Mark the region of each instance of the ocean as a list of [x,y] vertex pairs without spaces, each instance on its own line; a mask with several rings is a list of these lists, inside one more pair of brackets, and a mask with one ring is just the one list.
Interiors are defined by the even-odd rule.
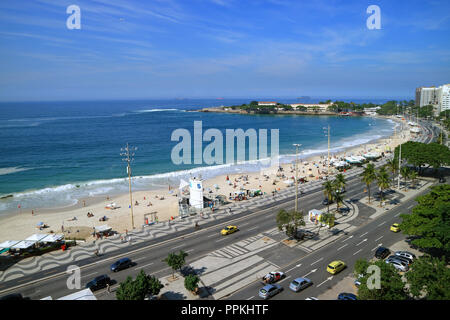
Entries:
[[[279,129],[279,144],[280,162],[293,161],[295,154],[293,143],[302,143],[300,158],[327,152],[327,142],[324,127],[331,126],[331,147],[334,152],[381,138],[392,134],[395,123],[389,120],[359,117],[273,115],[247,115],[193,112],[188,111],[207,107],[237,105],[248,103],[253,99],[174,99],[172,100],[63,102],[42,102],[0,103],[0,197],[7,197],[0,200],[0,214],[16,211],[19,205],[23,209],[61,207],[75,204],[78,199],[91,196],[120,194],[128,191],[126,164],[120,154],[127,143],[137,148],[132,164],[133,190],[142,190],[166,188],[168,184],[176,187],[180,180],[200,175],[205,179],[222,174],[261,170],[262,163],[256,161],[234,164],[211,165],[201,164],[173,164],[170,153],[178,141],[171,141],[172,132],[177,129],[186,129],[193,133],[194,121],[202,121],[203,132],[213,127],[225,133],[225,129]],[[358,103],[367,102],[382,103],[386,100],[353,100]],[[297,99],[276,99],[283,103],[295,103]]]

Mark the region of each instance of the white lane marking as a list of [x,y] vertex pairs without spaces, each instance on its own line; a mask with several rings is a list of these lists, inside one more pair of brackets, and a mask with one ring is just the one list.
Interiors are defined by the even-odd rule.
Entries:
[[312,263],[311,266],[324,259],[322,258],[324,257],[321,258],[318,260]]
[[137,270],[151,265],[155,263],[150,263],[136,268],[133,270]]
[[245,300],[250,300],[254,298],[254,296],[251,297]]
[[359,250],[352,255],[355,255],[363,250],[361,249]]
[[251,231],[257,229],[259,227],[256,227],[252,228],[247,230],[247,231]]
[[287,276],[287,277],[283,279],[280,281],[278,282],[280,283],[290,278],[292,276]]
[[387,221],[380,223],[378,226],[384,225],[386,222]]
[[368,232],[366,232],[359,237],[361,237],[365,236]]
[[338,251],[343,248],[347,246],[349,244],[346,244],[337,249],[337,251]]
[[93,275],[99,273],[97,272],[92,272],[94,273],[85,274],[87,275],[82,275],[82,277],[85,277]]
[[376,248],[371,249],[371,251],[373,251],[378,248],[382,246],[382,243],[380,243],[380,244],[375,247]]
[[134,262],[142,260],[148,258],[146,257],[140,257],[142,258],[132,259],[133,263]]
[[207,236],[208,238],[212,237],[217,236],[216,234],[212,234],[212,235]]
[[394,216],[397,217],[402,213],[399,213]]
[[185,245],[184,244],[180,244],[182,245],[176,246],[170,249],[171,250],[173,250],[181,247]]
[[216,242],[220,242],[226,240],[226,238],[221,239],[214,241]]
[[385,236],[381,236],[374,241],[376,242]]
[[357,244],[355,245],[358,246],[364,242],[368,240],[367,238],[363,240],[359,243]]
[[286,271],[285,273],[289,272],[294,269],[299,267],[303,264],[297,264],[297,265]]
[[188,253],[194,251],[194,249],[190,249],[185,252]]
[[324,281],[315,287],[319,287],[324,283],[331,280],[333,277],[330,277],[328,278]]
[[353,235],[343,240],[342,242],[346,242],[345,241],[350,239],[353,238]]
[[245,223],[239,225],[241,226],[245,226],[249,224],[249,222]]

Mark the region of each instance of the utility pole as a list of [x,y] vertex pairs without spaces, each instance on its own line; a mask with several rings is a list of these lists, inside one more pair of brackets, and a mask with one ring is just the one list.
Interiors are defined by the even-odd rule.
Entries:
[[130,201],[131,221],[132,229],[135,229],[134,225],[133,208],[132,198],[131,179],[131,168],[130,163],[134,160],[133,156],[134,158],[135,153],[133,152],[137,150],[137,147],[130,147],[128,143],[127,144],[125,148],[121,148],[122,153],[120,155],[126,157],[121,160],[127,162],[127,171],[129,182],[129,189]]
[[398,171],[399,169],[398,178],[398,190],[400,190],[400,181],[401,165],[401,145],[402,145],[400,142],[399,153],[399,166]]
[[292,145],[296,147],[296,153],[295,178],[295,192],[296,190],[295,197],[295,212],[298,212],[298,148],[302,145],[300,144],[294,144]]
[[328,128],[323,128],[324,130],[326,129],[328,130],[326,134],[326,135],[328,138],[328,149],[327,166],[327,180],[328,180],[330,164],[330,127],[328,124]]

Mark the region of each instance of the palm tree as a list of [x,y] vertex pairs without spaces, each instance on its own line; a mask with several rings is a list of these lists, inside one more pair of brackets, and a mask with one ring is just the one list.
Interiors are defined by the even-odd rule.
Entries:
[[346,182],[345,177],[342,173],[338,173],[340,174],[337,174],[335,178],[335,182],[338,187],[338,190],[342,189],[340,188],[345,188]]
[[389,175],[386,170],[384,166],[380,168],[376,176],[377,182],[377,184],[380,190],[380,207],[382,206],[384,190],[388,188],[389,188],[390,183],[389,182]]
[[408,167],[404,166],[402,167],[401,167],[400,171],[401,175],[404,179],[405,185],[405,191],[407,187],[406,188],[406,183],[407,179],[410,175],[410,169]]
[[372,182],[376,179],[375,168],[374,164],[370,163],[364,168],[364,170],[361,175],[362,177],[362,183],[363,181],[366,185],[368,190],[369,204],[370,202],[370,186]]
[[339,192],[339,190],[336,190],[334,194],[334,200],[336,201],[337,205],[337,211],[339,211],[340,204],[341,204],[343,200],[343,196],[342,193]]
[[398,159],[397,161],[394,157],[393,159],[387,161],[387,166],[392,174],[393,177],[392,180],[395,185],[395,180],[396,174],[398,170]]
[[329,205],[333,198],[334,191],[335,187],[331,181],[328,180],[324,183],[323,184],[324,189],[323,191],[325,196],[328,200],[327,205],[327,213],[329,213]]

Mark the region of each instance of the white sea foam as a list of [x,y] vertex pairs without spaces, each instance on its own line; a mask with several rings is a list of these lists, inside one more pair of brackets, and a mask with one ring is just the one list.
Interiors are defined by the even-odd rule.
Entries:
[[[4,199],[0,201],[0,212],[16,210],[19,203],[22,208],[57,207],[67,206],[76,203],[78,199],[91,196],[110,195],[125,193],[128,191],[128,181],[126,177],[121,178],[105,179],[73,183],[36,190],[30,190],[14,194],[12,198]],[[221,175],[233,173],[253,172],[257,172],[269,167],[270,163],[269,158],[256,160],[239,162],[209,166],[149,175],[137,176],[133,177],[133,190],[141,190],[156,189],[170,185],[175,186],[179,184],[180,179],[188,180],[191,177],[197,177],[201,175],[203,179],[209,179]],[[331,152],[334,153],[379,139],[392,133],[392,128],[374,128],[366,133],[340,139],[336,141],[331,141]],[[298,157],[303,158],[327,153],[327,145],[325,143],[313,149],[302,150]],[[280,163],[287,163],[295,160],[295,154],[290,153],[279,155],[279,159]],[[29,170],[29,168],[12,167],[0,169],[0,174],[8,174],[25,170]]]
[[11,174],[24,171],[31,170],[34,168],[15,167],[7,167],[5,168],[0,168],[0,175],[4,175]]
[[133,112],[139,113],[143,113],[158,112],[175,111],[179,111],[179,109],[172,109],[174,108],[170,109],[169,108],[167,109],[149,109],[137,110]]

